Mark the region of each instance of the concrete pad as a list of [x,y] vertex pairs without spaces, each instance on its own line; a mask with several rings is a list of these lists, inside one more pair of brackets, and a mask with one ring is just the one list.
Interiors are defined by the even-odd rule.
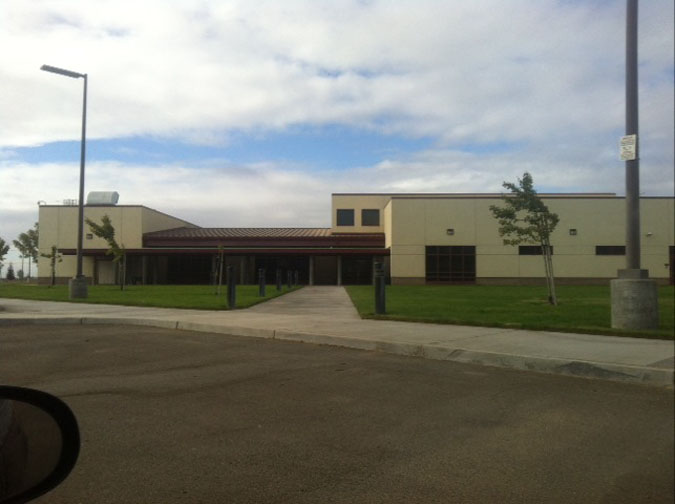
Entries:
[[333,286],[308,286],[252,307],[246,310],[253,313],[293,315],[305,315],[345,319],[360,320],[360,317],[344,288]]
[[634,338],[561,333],[511,330],[507,333],[496,335],[486,335],[462,341],[462,347],[470,350],[487,352],[515,354],[543,358],[578,359],[583,356],[582,360],[598,362],[610,362],[623,365],[636,366],[646,366],[673,355],[674,341]]

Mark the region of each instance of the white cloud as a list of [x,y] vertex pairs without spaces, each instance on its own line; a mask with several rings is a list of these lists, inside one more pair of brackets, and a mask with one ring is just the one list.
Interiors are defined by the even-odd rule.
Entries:
[[[294,124],[335,122],[378,128],[408,135],[434,135],[448,142],[543,138],[567,129],[583,135],[621,125],[623,92],[623,4],[619,2],[562,3],[551,0],[481,1],[320,2],[312,1],[226,2],[32,1],[10,0],[3,3],[1,45],[18,49],[0,55],[3,76],[0,87],[1,104],[13,121],[3,121],[0,133],[4,145],[25,145],[77,137],[81,88],[72,80],[36,71],[43,62],[90,73],[89,131],[92,138],[138,134],[183,135],[191,141],[199,130],[212,137],[224,129],[281,128]],[[643,80],[648,84],[656,75],[671,70],[667,85],[672,90],[672,5],[667,0],[643,3]]]

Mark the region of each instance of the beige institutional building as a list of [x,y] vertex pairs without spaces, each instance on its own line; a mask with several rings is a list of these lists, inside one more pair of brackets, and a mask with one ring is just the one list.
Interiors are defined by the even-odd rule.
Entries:
[[[145,284],[201,284],[213,282],[216,277],[218,257],[223,256],[226,264],[234,267],[239,283],[256,283],[258,269],[264,269],[268,282],[273,282],[277,272],[296,272],[301,284],[366,284],[372,282],[375,262],[383,262],[391,284],[479,283],[543,283],[544,269],[540,248],[536,244],[516,246],[504,245],[489,206],[503,204],[499,194],[332,194],[332,224],[330,228],[204,228],[143,206],[102,204],[85,206],[85,216],[99,223],[103,215],[108,215],[116,231],[116,239],[127,252],[126,282]],[[561,218],[551,239],[555,275],[558,281],[566,283],[606,283],[625,267],[625,199],[614,194],[539,194],[547,206]],[[675,255],[675,210],[673,197],[646,197],[641,199],[641,241],[642,267],[648,269],[651,277],[662,283],[673,282]],[[77,206],[42,205],[39,210],[40,252],[48,254],[55,245],[63,255],[63,261],[57,264],[57,280],[64,283],[76,272]],[[95,284],[114,283],[116,266],[106,253],[107,243],[90,233],[85,224],[83,255],[83,273]],[[49,258],[39,257],[39,281],[48,283],[50,275]]]

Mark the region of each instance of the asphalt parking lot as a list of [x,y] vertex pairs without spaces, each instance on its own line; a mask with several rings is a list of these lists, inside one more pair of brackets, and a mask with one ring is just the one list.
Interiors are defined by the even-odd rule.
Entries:
[[0,382],[49,390],[65,400],[77,414],[82,432],[82,450],[76,469],[61,486],[35,503],[151,503],[198,502],[273,503],[590,502],[606,503],[673,502],[673,389],[660,388],[532,373],[298,343],[129,326],[28,326],[0,327]]

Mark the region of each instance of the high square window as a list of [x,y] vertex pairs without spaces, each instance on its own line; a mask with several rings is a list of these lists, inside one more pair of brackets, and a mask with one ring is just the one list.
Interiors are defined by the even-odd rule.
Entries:
[[354,226],[354,209],[337,209],[337,226]]
[[380,226],[380,213],[379,209],[362,209],[361,214],[361,222],[362,226]]

